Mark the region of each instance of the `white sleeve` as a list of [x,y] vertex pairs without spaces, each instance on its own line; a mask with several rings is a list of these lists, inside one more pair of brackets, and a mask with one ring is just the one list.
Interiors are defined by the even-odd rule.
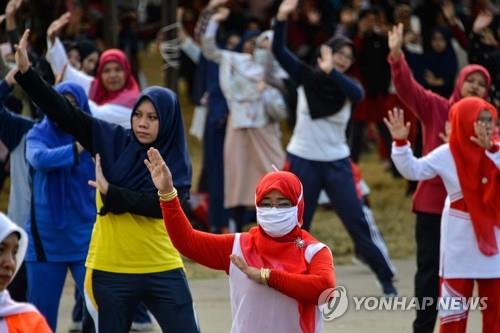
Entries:
[[81,71],[77,70],[72,66],[69,63],[64,73],[64,78],[63,76],[62,81],[75,83],[79,85],[84,89],[88,97],[90,89],[93,79],[94,81],[94,77],[88,75]]
[[[57,77],[61,75],[61,74],[64,69],[64,76],[61,81],[66,81],[75,83],[81,86],[85,91],[88,96],[90,86],[94,78],[78,70],[71,65],[68,60],[66,52],[62,43],[59,38],[56,38],[53,45],[48,38],[47,43],[48,48],[46,56],[47,61],[51,64],[51,67],[55,76]],[[66,70],[64,68],[66,64]]]
[[99,119],[121,126],[127,129],[131,129],[131,109],[120,105],[114,104],[110,104],[98,105],[92,101],[89,100],[89,104],[91,111],[93,117]]
[[434,155],[436,154],[436,150],[421,158],[417,159],[413,154],[412,150],[408,144],[404,146],[397,146],[393,142],[391,157],[397,169],[403,177],[409,180],[425,180],[433,178],[437,175],[436,169],[433,165]]
[[50,64],[53,72],[56,77],[60,75],[65,65],[69,63],[66,51],[60,39],[57,37],[54,43],[51,43],[50,39],[47,39],[47,48],[46,59]]
[[218,22],[211,19],[210,20],[204,35],[202,38],[202,48],[203,54],[207,59],[219,64],[222,60],[222,54],[221,50],[217,47],[216,40],[216,34],[219,26]]
[[486,155],[492,160],[497,167],[499,170],[500,168],[500,150],[498,150],[494,153],[488,152],[490,151],[485,150]]
[[184,42],[180,45],[181,49],[193,62],[197,64],[199,60],[201,54],[201,50],[200,48],[194,41],[191,37],[187,37]]

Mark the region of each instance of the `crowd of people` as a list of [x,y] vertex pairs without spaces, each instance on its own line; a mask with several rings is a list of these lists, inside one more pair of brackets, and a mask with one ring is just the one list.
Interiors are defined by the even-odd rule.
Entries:
[[[493,332],[500,324],[500,175],[498,108],[500,104],[500,8],[490,1],[364,1],[234,0],[180,1],[177,16],[178,39],[169,42],[182,50],[180,72],[187,85],[187,93],[196,106],[192,129],[202,141],[203,157],[197,191],[205,193],[208,207],[203,231],[194,229],[192,195],[192,168],[178,95],[166,88],[148,85],[136,58],[140,43],[155,42],[150,26],[139,28],[137,23],[154,21],[157,1],[143,1],[136,9],[123,8],[119,48],[106,48],[97,24],[82,20],[83,5],[68,4],[51,23],[20,31],[28,14],[23,0],[9,0],[5,7],[5,38],[0,59],[0,153],[2,185],[10,168],[9,215],[0,215],[0,331],[51,332],[57,329],[59,303],[68,269],[76,285],[72,330],[87,332],[123,332],[152,329],[152,316],[164,332],[200,332],[199,326],[181,255],[229,276],[233,332],[322,332],[322,321],[318,301],[322,292],[336,285],[332,251],[309,232],[317,206],[325,201],[335,210],[354,245],[355,257],[372,269],[384,297],[397,297],[396,271],[369,204],[369,190],[357,165],[367,145],[375,141],[382,162],[391,175],[418,182],[413,197],[417,259],[414,292],[419,303],[425,298],[470,297],[477,282],[480,297],[487,297],[487,308],[483,310],[483,332]],[[467,310],[451,311],[434,307],[417,308],[413,332],[433,332],[439,316],[440,332],[466,332]]]

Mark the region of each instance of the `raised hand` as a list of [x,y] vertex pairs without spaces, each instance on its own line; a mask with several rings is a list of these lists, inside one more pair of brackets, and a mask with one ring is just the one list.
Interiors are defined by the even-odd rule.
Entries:
[[394,27],[388,31],[388,45],[390,49],[390,52],[391,56],[394,60],[398,60],[400,56],[402,51],[402,47],[404,40],[403,33],[403,29],[404,27],[402,23],[400,23],[396,26],[392,26]]
[[395,107],[392,111],[390,109],[388,112],[388,118],[383,117],[384,122],[389,130],[393,139],[396,140],[407,140],[410,130],[411,125],[408,121],[405,125],[404,118],[404,114],[403,110]]
[[226,21],[230,14],[230,10],[228,8],[224,7],[221,8],[219,8],[215,14],[213,14],[211,18],[217,22],[221,22]]
[[144,162],[147,167],[149,171],[154,184],[160,193],[165,194],[172,192],[173,188],[173,182],[171,173],[169,169],[158,150],[154,148],[150,148],[147,153],[149,159],[145,159]]
[[27,29],[24,32],[19,44],[15,45],[16,52],[15,55],[15,59],[18,70],[19,69],[21,73],[24,73],[29,70],[29,69],[31,65],[28,56],[27,48],[28,46],[28,42],[30,31],[31,30]]
[[240,257],[236,255],[231,255],[230,258],[232,263],[236,266],[250,279],[255,282],[259,284],[263,284],[262,283],[260,272],[260,269],[248,266],[246,262]]
[[449,141],[450,136],[451,132],[451,125],[449,121],[446,121],[445,124],[445,128],[444,132],[439,133],[439,137],[443,140],[444,143],[448,143]]
[[473,24],[473,31],[474,33],[478,33],[490,25],[493,20],[493,14],[489,11],[481,11],[476,18]]
[[449,0],[445,0],[441,6],[442,11],[444,15],[448,22],[452,23],[455,18],[455,10],[453,2]]
[[277,15],[277,20],[280,21],[286,21],[289,15],[294,11],[295,11],[298,5],[298,0],[283,0],[283,1],[280,6]]
[[5,9],[5,13],[6,17],[14,17],[17,11],[21,5],[23,1],[24,0],[10,0],[7,5]]
[[229,1],[227,0],[210,0],[210,1],[207,7],[209,10],[213,10],[220,6],[224,5]]
[[96,154],[95,161],[95,171],[96,179],[94,180],[90,180],[89,179],[88,184],[98,190],[101,194],[106,195],[109,189],[109,184],[103,173],[101,165],[101,159],[99,154]]
[[15,85],[16,83],[15,79],[15,75],[18,71],[18,69],[19,68],[15,67],[11,69],[10,69],[8,73],[6,75],[4,80],[5,80],[7,84],[11,87]]
[[47,37],[50,39],[51,43],[54,43],[55,39],[59,34],[61,29],[66,25],[68,24],[71,18],[71,13],[67,12],[63,14],[58,18],[51,23],[47,31]]
[[493,129],[486,123],[481,121],[477,121],[474,123],[474,127],[475,135],[477,136],[472,136],[471,135],[470,140],[475,143],[479,146],[487,150],[491,149],[494,143],[493,138]]
[[318,57],[317,62],[319,67],[322,71],[328,75],[330,74],[333,69],[334,68],[332,51],[330,47],[326,45],[322,45],[320,49],[320,57]]

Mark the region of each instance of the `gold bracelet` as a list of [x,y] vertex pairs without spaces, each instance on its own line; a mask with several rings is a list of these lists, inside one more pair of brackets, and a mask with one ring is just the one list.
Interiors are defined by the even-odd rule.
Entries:
[[171,201],[177,197],[177,191],[174,187],[173,190],[168,193],[164,194],[159,191],[158,192],[159,199],[162,201],[167,201],[165,202]]
[[260,273],[262,285],[263,283],[266,286],[268,286],[268,281],[270,276],[271,270],[266,268],[261,268]]

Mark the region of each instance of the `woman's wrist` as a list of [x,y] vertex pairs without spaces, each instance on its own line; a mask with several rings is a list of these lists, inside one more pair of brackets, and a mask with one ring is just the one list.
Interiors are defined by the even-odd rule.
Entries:
[[271,272],[271,269],[265,268],[261,268],[260,273],[261,281],[263,285],[268,286],[270,285],[268,284]]
[[177,191],[174,186],[169,192],[168,190],[164,191],[158,191],[158,196],[161,201],[167,201],[165,202],[171,201],[177,197]]

